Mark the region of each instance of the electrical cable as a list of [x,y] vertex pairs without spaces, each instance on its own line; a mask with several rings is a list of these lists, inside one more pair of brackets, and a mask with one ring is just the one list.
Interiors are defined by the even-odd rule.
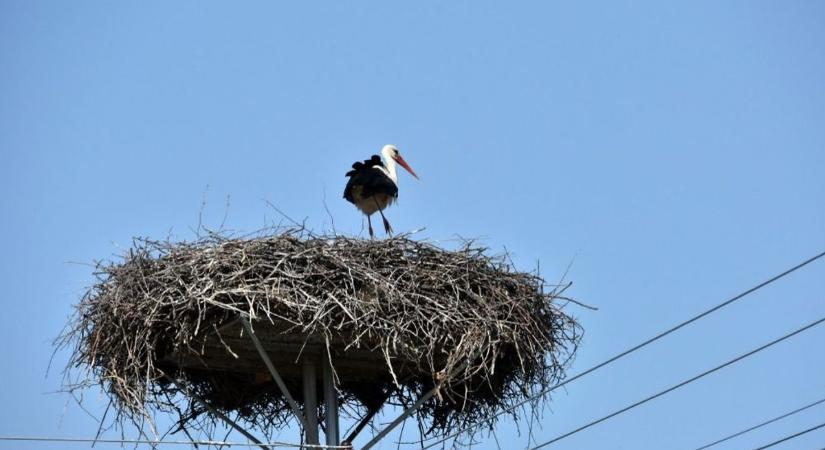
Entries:
[[[491,416],[490,420],[512,411],[521,406],[560,388],[574,381],[600,369],[682,328],[745,297],[750,294],[784,277],[825,256],[825,251],[814,256],[732,297],[719,304],[672,327],[639,344],[624,351],[576,375],[539,392],[506,408]],[[421,450],[426,450],[455,437],[473,428],[474,427],[466,427],[421,448]]]
[[309,444],[295,444],[280,442],[249,443],[205,440],[195,441],[170,441],[138,439],[111,439],[89,438],[67,438],[51,437],[29,436],[0,436],[0,441],[37,442],[76,443],[109,444],[148,444],[153,446],[162,445],[184,445],[227,446],[250,447],[258,447],[262,445],[275,448],[318,449],[351,449],[351,447],[339,445],[334,446]]
[[713,373],[721,369],[744,359],[824,322],[825,322],[825,316],[807,325],[797,329],[781,337],[717,366],[659,392],[595,420],[564,434],[558,436],[552,439],[530,448],[529,450],[535,450],[539,449],[570,436],[607,420],[677,389]]
[[816,430],[820,428],[825,427],[825,422],[818,425],[785,437],[753,450],[763,450],[786,441],[790,440],[805,434]]
[[825,402],[825,397],[815,402],[806,405],[784,414],[763,422],[759,424],[720,439],[700,447],[694,450],[703,450],[711,447],[739,436],[762,427],[780,420],[790,416],[808,409],[821,403]]

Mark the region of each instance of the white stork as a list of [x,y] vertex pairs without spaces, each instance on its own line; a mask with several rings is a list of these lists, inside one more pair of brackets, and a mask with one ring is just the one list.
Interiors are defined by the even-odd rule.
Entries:
[[378,155],[374,155],[369,159],[362,162],[357,162],[352,165],[352,169],[346,175],[349,179],[344,192],[344,198],[353,204],[367,216],[370,237],[374,237],[370,216],[377,211],[381,214],[386,234],[392,233],[392,228],[382,212],[398,198],[398,179],[396,169],[396,162],[417,179],[419,179],[413,170],[401,156],[398,149],[393,145],[386,145],[382,148],[383,164]]

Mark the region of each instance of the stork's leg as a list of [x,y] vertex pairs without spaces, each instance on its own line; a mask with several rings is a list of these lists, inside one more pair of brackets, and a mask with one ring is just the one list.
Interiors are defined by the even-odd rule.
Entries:
[[368,223],[368,228],[369,234],[371,239],[374,238],[374,234],[373,229],[371,225],[371,220],[370,215],[367,215]]
[[393,230],[390,224],[386,218],[385,218],[382,213],[382,217],[385,230],[386,233],[391,236],[393,232]]
[[385,229],[385,232],[389,235],[391,235],[393,231],[391,225],[383,214],[383,212],[380,208],[376,199],[373,197],[379,212],[383,220],[383,224]]

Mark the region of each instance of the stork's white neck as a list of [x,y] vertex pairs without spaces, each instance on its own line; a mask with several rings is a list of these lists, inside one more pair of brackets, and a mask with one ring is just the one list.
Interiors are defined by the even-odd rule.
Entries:
[[384,161],[384,165],[388,176],[392,179],[392,181],[398,184],[398,180],[396,167],[396,161],[391,157],[390,152],[387,148],[383,148],[381,153]]

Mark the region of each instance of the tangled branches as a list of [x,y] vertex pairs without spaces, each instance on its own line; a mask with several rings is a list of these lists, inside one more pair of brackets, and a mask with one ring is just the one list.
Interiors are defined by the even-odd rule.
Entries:
[[[404,236],[372,242],[340,236],[307,236],[297,229],[243,239],[215,236],[184,244],[141,239],[118,261],[97,264],[97,281],[82,299],[71,322],[57,344],[71,348],[70,373],[82,372],[83,383],[67,386],[71,391],[97,382],[109,395],[120,420],[140,421],[158,411],[175,413],[181,430],[201,430],[215,420],[214,412],[235,413],[249,425],[267,432],[288,422],[292,413],[238,323],[238,317],[249,317],[298,403],[302,403],[300,363],[329,354],[338,379],[339,401],[357,411],[374,410],[383,404],[410,405],[422,394],[438,385],[438,395],[423,404],[417,415],[426,433],[438,436],[456,428],[483,424],[494,413],[561,379],[582,333],[575,321],[558,307],[558,289],[546,294],[539,275],[515,271],[506,256],[489,256],[486,249],[467,241],[450,251]],[[183,381],[191,395],[180,395],[181,384],[172,383],[170,377]],[[208,408],[192,399],[194,395],[209,404]]]

